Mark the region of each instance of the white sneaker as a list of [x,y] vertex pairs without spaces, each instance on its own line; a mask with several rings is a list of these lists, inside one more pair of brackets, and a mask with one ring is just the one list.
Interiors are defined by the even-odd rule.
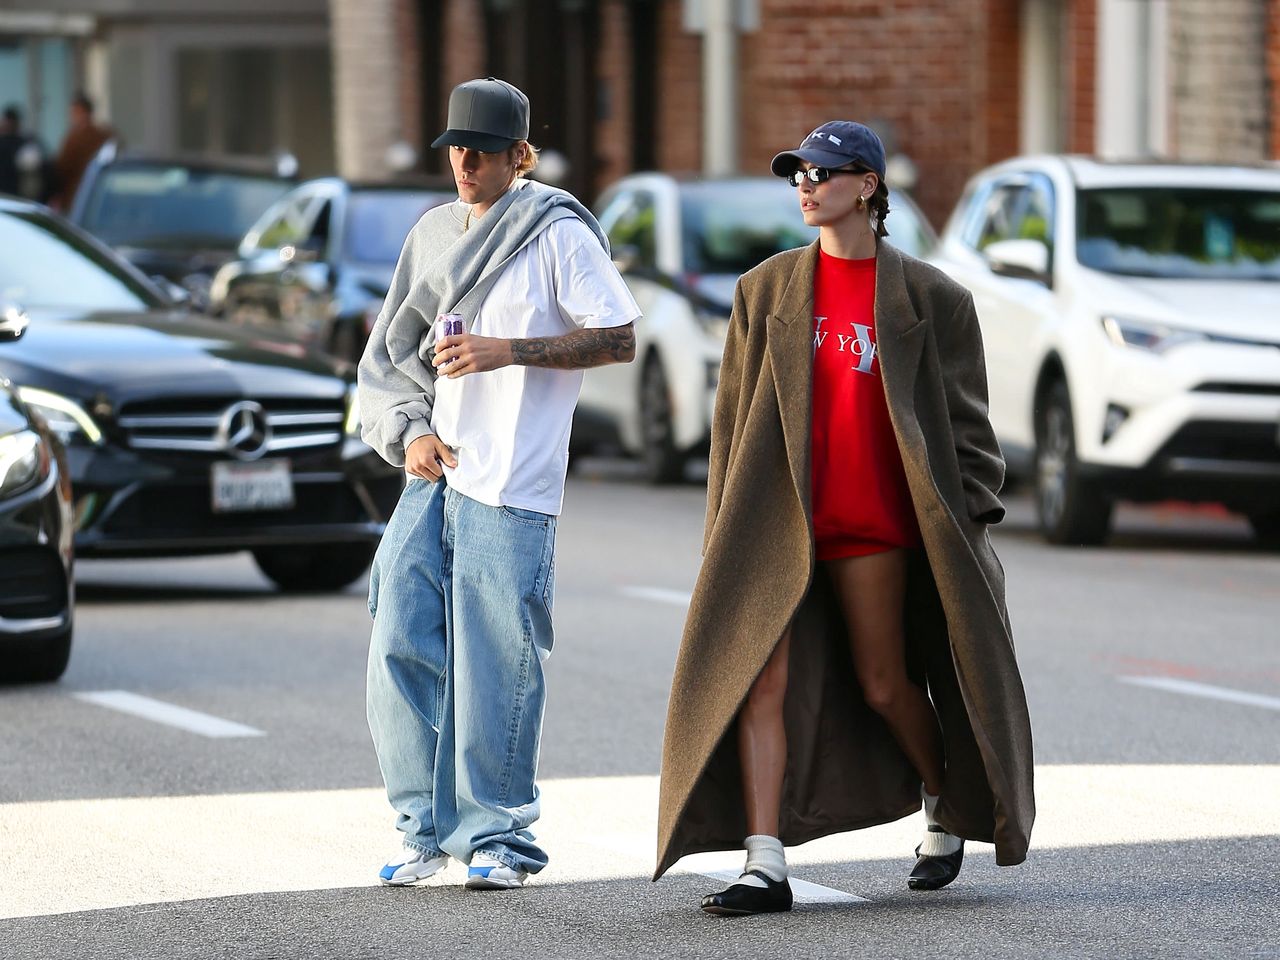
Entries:
[[384,866],[379,873],[379,878],[384,885],[409,885],[430,877],[442,870],[448,863],[448,855],[431,856],[405,844]]
[[477,890],[490,889],[512,889],[522,887],[529,874],[525,870],[513,868],[485,853],[476,853],[472,859],[465,885],[467,889]]

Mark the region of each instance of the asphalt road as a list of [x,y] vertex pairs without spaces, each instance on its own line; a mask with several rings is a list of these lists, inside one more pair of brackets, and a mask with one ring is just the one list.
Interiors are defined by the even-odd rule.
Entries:
[[[0,688],[0,958],[513,956],[518,957],[1199,957],[1280,958],[1280,684],[1280,555],[1255,549],[1241,520],[1206,510],[1126,509],[1112,544],[1100,549],[1050,549],[1035,536],[1026,499],[1012,497],[1010,517],[992,537],[1008,573],[1011,612],[1036,735],[1038,817],[1030,859],[1021,867],[997,869],[988,847],[971,843],[961,879],[940,894],[912,894],[903,883],[921,827],[918,819],[807,844],[788,853],[801,901],[790,915],[734,920],[704,917],[696,908],[699,895],[720,885],[707,875],[740,867],[740,855],[700,855],[652,885],[656,785],[666,698],[686,602],[699,562],[704,490],[698,484],[653,491],[634,482],[623,467],[599,462],[571,481],[558,542],[555,646],[541,768],[545,813],[540,832],[552,864],[523,891],[489,894],[464,891],[457,865],[431,885],[401,890],[377,887],[376,870],[397,844],[364,720],[363,676],[369,622],[361,585],[339,596],[301,597],[275,594],[247,557],[81,564],[77,641],[69,671],[58,685]],[[162,716],[160,704],[196,712]]]

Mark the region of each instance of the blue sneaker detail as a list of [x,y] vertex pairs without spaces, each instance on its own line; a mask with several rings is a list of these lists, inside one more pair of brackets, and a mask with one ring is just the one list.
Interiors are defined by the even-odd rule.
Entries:
[[379,880],[386,885],[409,885],[431,877],[443,869],[447,864],[449,859],[445,854],[430,855],[407,846],[403,847],[389,860],[379,872]]
[[476,890],[495,889],[513,889],[522,887],[529,874],[525,870],[513,868],[484,853],[479,853],[474,856],[464,885],[468,889]]

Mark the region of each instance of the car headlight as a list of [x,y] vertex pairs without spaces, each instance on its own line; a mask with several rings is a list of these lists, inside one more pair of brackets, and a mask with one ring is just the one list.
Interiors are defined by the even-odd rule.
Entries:
[[1172,327],[1161,323],[1114,316],[1103,316],[1100,321],[1110,340],[1117,346],[1126,346],[1162,354],[1176,347],[1191,343],[1205,342],[1212,338],[1202,332]]
[[344,423],[344,428],[346,435],[359,438],[361,431],[360,411],[357,384],[350,384],[347,389],[346,410],[346,415]]
[[104,442],[102,432],[89,414],[76,402],[59,394],[31,387],[18,387],[18,394],[26,404],[37,411],[64,444],[82,444],[86,442],[100,447]]
[[40,436],[33,431],[26,430],[0,437],[0,499],[11,496],[41,481],[49,474],[49,451]]

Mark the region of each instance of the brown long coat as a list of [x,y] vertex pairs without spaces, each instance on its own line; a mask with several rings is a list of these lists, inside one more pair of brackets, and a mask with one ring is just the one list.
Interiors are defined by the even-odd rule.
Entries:
[[[850,662],[846,629],[825,577],[815,575],[810,492],[813,278],[819,250],[817,245],[777,255],[742,277],[736,291],[714,416],[703,563],[688,615],[670,698],[662,763],[656,879],[684,854],[741,847],[746,832],[734,722],[743,700],[790,622],[793,626],[785,715],[788,749],[779,834],[786,845],[894,820],[920,810],[920,780],[879,716],[866,706]],[[1004,515],[998,496],[1005,467],[986,415],[986,383],[980,336],[971,296],[944,274],[882,242],[878,245],[875,315],[882,380],[925,547],[911,563],[906,600],[907,656],[913,677],[927,684],[942,724],[947,771],[936,817],[957,836],[995,843],[997,863],[1008,866],[1025,860],[1034,813],[1031,730],[1004,599],[1004,576],[985,529]]]

